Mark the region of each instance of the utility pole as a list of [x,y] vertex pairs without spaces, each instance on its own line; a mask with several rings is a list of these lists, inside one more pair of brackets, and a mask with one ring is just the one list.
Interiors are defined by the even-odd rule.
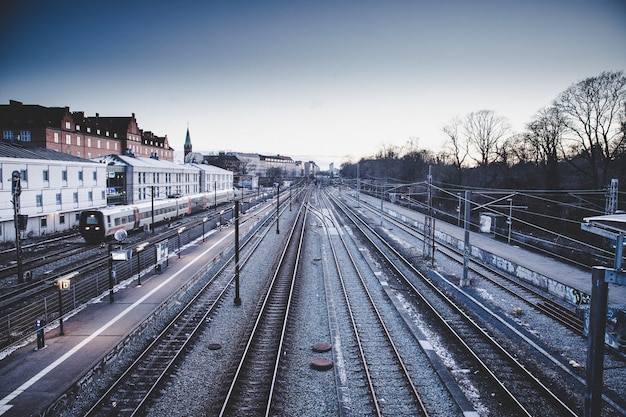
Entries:
[[470,207],[471,191],[465,191],[464,222],[464,244],[463,267],[463,277],[460,282],[460,286],[463,287],[469,285],[468,271],[468,267],[470,254],[470,213],[471,209]]
[[20,236],[20,205],[21,183],[21,172],[15,169],[12,173],[12,191],[14,211],[14,221],[16,237],[15,243],[16,247],[17,273],[18,283],[23,283],[24,281]]

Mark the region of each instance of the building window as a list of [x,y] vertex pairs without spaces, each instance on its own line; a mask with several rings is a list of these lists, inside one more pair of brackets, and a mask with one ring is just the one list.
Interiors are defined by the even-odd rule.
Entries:
[[80,131],[80,125],[77,124],[75,127],[76,132],[77,131]]
[[59,217],[59,223],[62,224],[60,225],[65,224],[65,216],[64,214],[60,214]]
[[44,181],[49,181],[49,172],[48,170],[44,170],[43,172],[42,170],[43,180]]
[[67,121],[65,123],[65,128],[67,129],[71,129],[71,122]]
[[102,191],[101,195],[101,199],[104,200],[106,199],[106,196],[105,191]]
[[61,205],[62,203],[62,195],[61,193],[57,193],[56,196],[56,203],[57,205]]
[[65,141],[67,145],[71,145],[71,135],[67,134],[66,137],[66,141]]
[[90,191],[88,193],[88,200],[91,202],[93,202],[93,193],[94,192]]
[[82,171],[78,171],[78,179],[79,181],[83,181],[83,171],[81,170]]
[[46,228],[47,226],[47,219],[46,217],[42,217],[40,221],[40,223],[42,228]]
[[78,136],[76,138],[76,144],[79,146],[81,146],[81,138],[82,137]]
[[97,181],[97,171],[93,171],[93,180],[96,181]]
[[31,140],[31,132],[29,131],[21,131],[20,136],[20,140],[24,142],[30,142]]
[[97,143],[97,148],[100,149],[101,147],[101,142],[98,138]]
[[86,138],[86,145],[87,147],[91,147],[91,138],[87,137],[89,138]]
[[14,135],[13,131],[8,130],[4,130],[6,131],[3,131],[3,139],[6,140],[12,140],[14,139]]
[[91,128],[89,127],[87,127],[86,130],[87,133],[91,133]]
[[23,181],[28,181],[28,177],[27,172],[26,170],[21,170],[20,173],[20,179]]
[[54,143],[59,143],[59,134],[58,132],[54,132]]
[[67,170],[63,170],[62,173],[62,179],[63,181],[67,181]]
[[36,206],[39,207],[43,207],[43,198],[41,194],[37,194],[39,195],[36,195]]
[[78,203],[78,192],[74,192],[73,195],[73,201],[74,203]]

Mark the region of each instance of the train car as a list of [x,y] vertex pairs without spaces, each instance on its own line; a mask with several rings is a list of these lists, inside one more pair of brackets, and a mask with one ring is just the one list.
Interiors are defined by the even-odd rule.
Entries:
[[79,220],[79,230],[84,239],[89,242],[100,241],[104,240],[106,237],[111,236],[118,230],[132,230],[138,227],[137,217],[137,209],[133,206],[119,206],[117,207],[109,207],[97,210],[87,210],[80,213]]
[[116,231],[123,230],[130,231],[148,227],[153,223],[157,224],[206,210],[209,206],[217,203],[217,205],[234,200],[234,194],[233,190],[221,190],[216,193],[211,192],[189,196],[145,202],[133,205],[109,207],[97,210],[88,210],[81,212],[79,219],[79,230],[84,239],[89,242],[95,242],[104,240],[114,235]]

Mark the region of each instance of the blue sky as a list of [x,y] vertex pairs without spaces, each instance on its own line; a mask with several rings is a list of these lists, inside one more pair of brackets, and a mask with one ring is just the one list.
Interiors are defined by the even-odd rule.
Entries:
[[619,0],[573,1],[368,1],[147,1],[8,0],[0,5],[0,103],[7,104],[10,99],[47,106],[69,106],[72,111],[85,111],[87,115],[127,116],[135,112],[140,128],[168,137],[175,150],[182,150],[188,123],[195,151],[233,151],[288,155],[300,160],[314,160],[325,170],[332,161],[338,166],[349,157],[353,162],[388,145],[402,146],[409,140],[416,140],[419,147],[439,152],[446,137],[441,130],[454,117],[487,108],[508,119],[513,129],[520,132],[533,115],[574,82],[607,71],[626,71],[626,2]]

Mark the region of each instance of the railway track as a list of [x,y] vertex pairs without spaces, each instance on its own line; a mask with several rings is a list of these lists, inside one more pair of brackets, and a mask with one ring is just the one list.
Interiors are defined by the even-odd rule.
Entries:
[[[472,257],[471,262],[468,266],[468,270],[501,289],[516,297],[526,305],[550,317],[562,325],[579,335],[583,335],[583,322],[574,309],[556,301],[547,294],[530,285],[524,283],[483,262],[479,259]],[[437,251],[445,256],[461,265],[463,264],[463,251],[445,242],[436,241]],[[393,217],[383,213],[382,215],[386,221],[423,242],[423,232],[414,227],[406,224]],[[377,216],[381,216],[381,212],[376,210],[368,205],[362,205]]]
[[[350,219],[352,225],[369,244],[379,252],[380,261],[392,269],[403,285],[410,289],[411,296],[418,298],[419,314],[423,317],[428,317],[429,322],[445,337],[447,347],[467,369],[481,369],[475,382],[482,392],[497,393],[498,401],[490,405],[490,409],[498,414],[557,416],[577,415],[576,411],[567,405],[572,399],[562,400],[548,386],[555,381],[544,384],[539,377],[532,373],[531,368],[537,373],[536,364],[531,363],[530,357],[527,363],[522,363],[517,357],[517,353],[511,353],[490,333],[497,331],[500,338],[512,335],[503,336],[507,329],[500,329],[499,321],[493,319],[498,315],[460,294],[450,295],[438,288],[432,280],[419,271],[395,250],[349,207],[337,199],[333,199],[334,204]],[[471,311],[464,311],[465,304],[471,306]],[[489,321],[489,332],[486,328]]]
[[193,341],[194,337],[218,307],[231,287],[236,275],[236,268],[243,268],[270,229],[268,225],[274,222],[274,218],[266,218],[257,231],[241,243],[241,261],[234,255],[228,259],[215,275],[206,281],[192,299],[143,352],[94,404],[84,416],[131,416],[140,415],[150,398],[185,350]]
[[[369,415],[420,416],[427,417],[429,414],[410,370],[411,366],[400,353],[368,287],[366,279],[361,273],[359,265],[351,253],[356,249],[352,248],[341,233],[331,233],[330,229],[337,226],[333,225],[329,227],[325,218],[323,223],[327,231],[328,241],[336,276],[337,286],[340,290],[351,328],[353,343],[362,368],[364,382],[362,386],[367,387],[370,409]],[[330,206],[324,197],[324,212],[329,212]],[[420,349],[416,340],[414,349]]]
[[291,305],[291,301],[294,297],[306,220],[307,211],[302,204],[298,211],[296,220],[289,231],[286,244],[281,254],[278,264],[265,292],[257,306],[253,321],[246,332],[248,335],[241,345],[240,359],[226,393],[218,416],[236,416],[243,415],[268,416],[272,414],[272,400],[277,382],[277,376]]

